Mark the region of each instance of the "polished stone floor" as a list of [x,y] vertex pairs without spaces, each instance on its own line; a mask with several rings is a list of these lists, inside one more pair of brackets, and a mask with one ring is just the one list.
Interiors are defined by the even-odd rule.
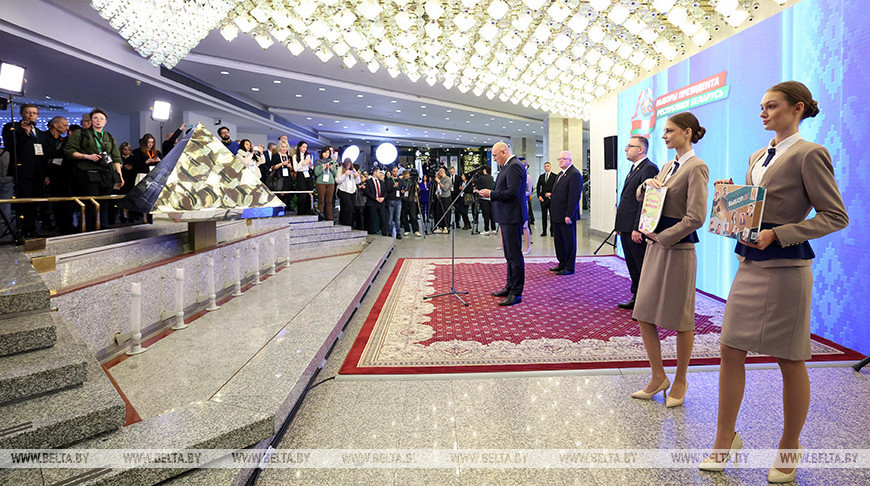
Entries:
[[[353,318],[301,406],[278,448],[285,449],[697,449],[709,448],[714,438],[717,404],[718,373],[709,367],[692,370],[685,407],[666,410],[660,396],[651,401],[632,400],[628,395],[647,384],[647,370],[615,370],[593,373],[568,372],[536,377],[505,374],[442,379],[415,377],[399,380],[344,381],[334,378],[398,257],[442,257],[450,255],[451,235],[432,235],[425,239],[412,237],[397,241],[395,252]],[[558,469],[554,468],[498,469],[451,468],[447,469],[264,469],[258,480],[258,485],[313,484],[427,485],[628,484],[766,484],[766,469],[729,467],[724,473],[705,473],[693,467],[681,469]],[[806,449],[870,449],[870,411],[870,369],[857,373],[844,366],[810,368],[813,393],[809,417],[801,439]],[[746,448],[770,449],[776,446],[782,426],[781,381],[777,369],[748,369],[746,397],[737,423]],[[870,484],[870,469],[800,469],[796,484]],[[497,238],[456,232],[457,256],[500,256]],[[592,254],[604,235],[590,235],[584,220],[578,239],[578,255]],[[533,228],[531,255],[553,255],[552,238],[538,236],[541,227]]]

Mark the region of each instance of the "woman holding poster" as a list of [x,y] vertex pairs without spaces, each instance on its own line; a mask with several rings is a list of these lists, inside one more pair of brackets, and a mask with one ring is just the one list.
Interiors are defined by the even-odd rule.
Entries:
[[[810,308],[813,280],[810,265],[814,255],[808,241],[848,226],[848,217],[836,182],[829,152],[822,146],[802,139],[798,129],[802,120],[820,112],[809,90],[800,82],[788,81],[773,86],[762,96],[760,116],[765,129],[776,133],[770,144],[750,156],[746,184],[764,186],[767,191],[760,234],[754,243],[738,242],[736,249],[740,263],[727,301],[722,327],[718,422],[713,454],[699,465],[702,470],[721,471],[731,454],[743,445],[735,426],[745,387],[744,362],[748,351],[776,357],[782,374],[784,423],[777,456],[767,476],[770,482],[790,482],[794,480],[800,447],[798,440],[807,416],[810,397],[810,385],[805,363],[810,357]],[[812,208],[816,216],[805,220]]]
[[[641,273],[633,316],[638,321],[653,375],[645,388],[631,395],[635,398],[650,399],[660,391],[671,389],[666,401],[667,407],[675,407],[683,404],[688,385],[686,375],[694,341],[694,329],[696,257],[694,244],[699,240],[695,231],[702,226],[706,218],[709,171],[707,165],[694,154],[693,143],[698,143],[706,131],[691,112],[683,112],[671,116],[665,124],[663,138],[667,147],[676,150],[676,159],[665,164],[657,176],[647,180],[637,188],[637,197],[640,201],[647,187],[667,189],[660,221],[653,232],[644,232],[648,239],[644,265]],[[677,369],[672,388],[663,367],[657,326],[677,331]]]

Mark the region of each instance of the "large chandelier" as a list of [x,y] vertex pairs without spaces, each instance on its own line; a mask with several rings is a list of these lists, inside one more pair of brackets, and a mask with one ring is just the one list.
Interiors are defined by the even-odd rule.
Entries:
[[[296,56],[309,49],[323,62],[339,62],[350,68],[362,62],[372,74],[384,69],[392,77],[404,76],[413,82],[421,82],[512,103],[562,116],[586,118],[589,102],[633,81],[639,75],[686,53],[686,49],[706,45],[717,28],[744,24],[758,4],[752,0],[366,0],[92,0],[92,5],[143,55],[156,64],[172,67],[218,25],[224,38],[231,42],[240,32],[250,35],[266,50],[277,41]],[[789,0],[762,0],[782,5]]]
[[224,20],[231,9],[243,3],[235,0],[92,0],[91,5],[140,55],[148,59],[155,66],[164,65],[171,69]]

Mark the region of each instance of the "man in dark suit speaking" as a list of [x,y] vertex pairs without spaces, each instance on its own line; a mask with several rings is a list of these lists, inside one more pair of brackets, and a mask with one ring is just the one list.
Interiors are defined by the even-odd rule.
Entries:
[[631,170],[625,179],[616,214],[615,231],[619,234],[631,280],[631,289],[632,297],[629,302],[617,304],[624,309],[633,309],[646,247],[642,234],[638,231],[641,203],[636,200],[636,188],[647,179],[655,177],[658,173],[658,168],[647,158],[648,140],[643,137],[636,136],[629,139],[629,144],[625,147],[626,157],[633,164]]
[[477,191],[484,198],[489,197],[492,201],[495,221],[500,224],[504,254],[507,262],[507,283],[501,291],[491,293],[496,297],[506,297],[498,305],[509,306],[521,302],[524,283],[524,261],[521,247],[523,225],[528,219],[528,199],[526,195],[527,174],[525,168],[516,156],[512,155],[510,147],[505,142],[498,142],[492,148],[492,156],[501,168],[494,190],[484,189]]
[[555,271],[557,275],[570,275],[574,273],[576,256],[576,222],[581,216],[579,203],[582,192],[583,183],[581,174],[573,164],[571,152],[564,151],[559,154],[558,163],[562,171],[556,179],[552,191],[550,206],[550,213],[554,235],[554,241],[558,265],[550,270]]

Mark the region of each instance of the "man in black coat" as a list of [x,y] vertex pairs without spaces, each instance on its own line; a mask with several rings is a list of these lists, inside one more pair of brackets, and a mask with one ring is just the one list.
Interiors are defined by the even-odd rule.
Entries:
[[528,200],[526,193],[527,174],[525,168],[518,158],[512,154],[508,144],[499,141],[492,148],[492,156],[501,168],[494,190],[482,189],[478,191],[479,196],[492,199],[495,220],[501,227],[503,249],[507,265],[507,282],[502,290],[491,293],[496,297],[506,297],[498,304],[504,307],[522,302],[522,293],[524,285],[524,261],[522,251],[522,227],[529,217]]
[[[41,131],[36,128],[36,124],[39,114],[38,106],[26,103],[21,105],[19,112],[22,119],[18,122],[9,122],[2,127],[2,134],[4,145],[12,158],[6,176],[16,177],[14,190],[16,198],[28,198],[43,197],[46,183],[46,172],[44,152],[40,141]],[[15,205],[16,215],[21,215],[20,229],[24,237],[38,236],[36,232],[36,213],[37,207],[35,203]]]
[[385,202],[387,188],[383,179],[380,169],[374,167],[371,178],[366,181],[365,192],[367,199],[366,204],[369,217],[369,234],[375,234],[373,227],[376,215],[378,217],[382,236],[388,236],[388,223]]
[[[550,205],[553,188],[556,179],[556,175],[551,172],[551,165],[549,161],[544,164],[545,173],[541,174],[537,182],[536,190],[541,207],[542,231],[541,236],[547,236],[548,212]],[[552,228],[549,235],[553,236]]]
[[550,270],[556,272],[556,275],[571,275],[575,272],[576,249],[576,222],[581,216],[579,204],[583,186],[582,175],[573,164],[571,152],[564,151],[559,154],[558,161],[561,171],[553,186],[550,207],[550,215],[552,219],[552,229],[554,233],[554,243],[558,265]]
[[620,238],[631,280],[631,289],[632,297],[630,301],[618,304],[618,308],[633,309],[646,247],[642,234],[638,231],[638,227],[642,203],[638,202],[636,198],[636,189],[645,180],[655,177],[658,173],[658,168],[647,157],[648,141],[645,137],[633,136],[625,148],[626,158],[633,164],[631,170],[625,179],[616,214],[615,230]]

